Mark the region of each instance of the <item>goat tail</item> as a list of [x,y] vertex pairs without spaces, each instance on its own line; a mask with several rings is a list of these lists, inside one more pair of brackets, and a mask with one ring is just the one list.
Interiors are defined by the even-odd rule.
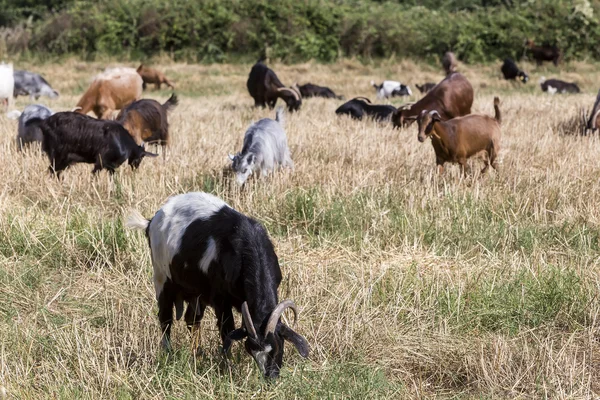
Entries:
[[276,110],[276,116],[275,120],[283,127],[285,123],[285,116],[283,107],[278,107]]
[[498,122],[499,126],[502,122],[501,112],[499,107],[500,103],[500,101],[499,97],[494,97],[494,104],[495,116],[494,115],[495,120]]
[[167,112],[170,111],[176,107],[179,103],[179,101],[177,95],[174,93],[172,93],[172,94],[168,100],[162,105],[163,109]]
[[150,221],[143,217],[140,212],[136,210],[132,210],[126,221],[125,226],[128,228],[133,229],[146,230],[148,226]]

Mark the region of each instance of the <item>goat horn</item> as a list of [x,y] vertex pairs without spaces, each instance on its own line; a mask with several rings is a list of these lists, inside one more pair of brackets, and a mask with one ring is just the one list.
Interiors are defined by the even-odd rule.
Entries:
[[265,330],[265,337],[270,333],[274,333],[279,319],[283,313],[287,308],[292,308],[294,315],[294,324],[296,323],[298,314],[298,310],[295,304],[292,300],[285,300],[278,304],[271,314],[267,323]]
[[82,109],[82,107],[76,106],[78,107],[74,107],[71,111],[71,112],[75,112]]
[[247,332],[252,338],[257,338],[256,330],[255,330],[250,313],[248,307],[246,300],[242,305],[241,310],[243,322]]
[[595,129],[597,128],[596,124],[596,120],[598,116],[599,113],[600,115],[600,108],[594,115],[592,121],[592,128]]
[[292,93],[296,99],[297,100],[299,100],[298,95],[295,91],[289,88],[278,88],[279,93],[280,92],[284,91],[288,91]]

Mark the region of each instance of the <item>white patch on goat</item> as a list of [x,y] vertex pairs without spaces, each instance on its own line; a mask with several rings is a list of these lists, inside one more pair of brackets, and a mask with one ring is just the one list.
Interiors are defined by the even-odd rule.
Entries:
[[252,355],[260,369],[263,376],[266,372],[266,367],[265,367],[267,359],[272,348],[269,344],[264,349],[263,351],[252,351]]
[[218,256],[218,249],[217,244],[213,237],[209,237],[206,249],[200,261],[199,266],[202,272],[207,273],[210,266],[212,262],[216,260]]
[[171,197],[156,214],[149,224],[148,233],[150,241],[156,294],[157,299],[167,278],[171,279],[170,265],[173,258],[179,251],[183,235],[190,224],[195,221],[208,219],[223,207],[229,207],[224,201],[208,193],[192,192]]
[[557,92],[557,88],[551,87],[553,86],[548,86],[547,88],[547,92],[552,95],[556,93]]

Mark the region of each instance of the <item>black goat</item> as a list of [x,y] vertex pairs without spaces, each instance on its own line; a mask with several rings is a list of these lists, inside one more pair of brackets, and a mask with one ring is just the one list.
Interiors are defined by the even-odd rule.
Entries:
[[74,112],[59,112],[45,119],[40,125],[43,136],[42,149],[48,156],[51,164],[50,171],[55,173],[59,178],[62,171],[74,163],[88,163],[95,164],[92,172],[96,173],[103,169],[107,169],[112,174],[123,162],[128,161],[131,168],[137,168],[145,156],[155,157],[157,155],[146,151],[143,147],[137,145],[127,130],[120,124],[114,121],[100,120]]
[[336,95],[334,91],[329,88],[316,85],[309,83],[303,85],[299,85],[296,83],[293,88],[298,90],[303,98],[316,97],[330,98],[342,100],[344,99],[343,96]]
[[529,77],[524,71],[520,70],[513,60],[509,58],[506,58],[501,68],[503,75],[506,80],[519,80],[523,83],[526,83],[529,79]]
[[247,81],[247,87],[250,94],[254,100],[256,107],[263,107],[267,106],[272,109],[275,105],[279,97],[286,103],[289,112],[298,111],[302,104],[302,100],[301,95],[292,88],[286,88],[280,81],[275,72],[259,61],[252,68]]
[[336,110],[336,114],[346,114],[355,119],[361,120],[365,115],[379,121],[389,119],[396,110],[396,108],[390,105],[377,105],[371,104],[371,101],[367,98],[361,97],[357,97],[343,104]]
[[[279,302],[277,293],[282,277],[278,259],[266,230],[259,222],[240,213],[230,207],[220,199],[208,193],[195,192],[178,195],[170,198],[150,221],[136,213],[132,214],[127,222],[128,227],[145,230],[150,247],[154,272],[154,284],[159,311],[158,315],[163,333],[162,345],[166,350],[170,349],[170,331],[173,320],[173,306],[175,306],[177,321],[183,314],[183,304],[187,302],[185,320],[189,328],[199,326],[207,306],[214,308],[223,345],[223,349],[226,353],[233,342],[246,338],[245,347],[255,360],[265,377],[276,378],[282,365],[285,339],[293,344],[303,357],[307,357],[309,351],[307,341],[279,319],[286,308],[291,308],[297,318],[297,308],[291,300]],[[236,330],[232,307],[242,313],[242,326]]]

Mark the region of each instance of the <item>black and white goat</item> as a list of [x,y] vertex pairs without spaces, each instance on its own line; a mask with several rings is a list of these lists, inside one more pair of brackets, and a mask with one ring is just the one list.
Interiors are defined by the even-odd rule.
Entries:
[[366,116],[379,121],[389,119],[394,112],[396,112],[396,108],[390,105],[377,105],[371,104],[371,101],[367,98],[361,97],[357,97],[343,104],[336,110],[336,114],[340,115],[343,114],[349,115],[354,119],[362,120]]
[[557,93],[561,94],[568,93],[580,93],[580,89],[577,84],[556,79],[545,79],[545,77],[541,77],[539,82],[541,89],[549,94],[553,94]]
[[[154,274],[154,287],[159,310],[158,315],[163,334],[162,345],[165,350],[170,350],[170,332],[173,321],[173,306],[175,306],[177,321],[183,314],[183,306],[186,301],[185,320],[188,326],[198,328],[207,306],[214,308],[223,345],[223,350],[227,353],[233,341],[245,339],[245,349],[255,360],[264,376],[272,378],[278,377],[282,364],[285,339],[293,344],[304,358],[308,356],[309,348],[305,339],[279,320],[286,308],[291,308],[296,318],[298,311],[291,299],[279,302],[277,293],[282,277],[278,259],[266,230],[259,222],[236,211],[220,199],[208,193],[195,192],[178,195],[170,198],[150,221],[135,211],[127,221],[127,227],[145,230],[150,247]],[[241,312],[243,324],[236,330],[232,307]]]
[[505,80],[517,80],[525,83],[529,80],[529,76],[523,70],[519,69],[515,62],[512,59],[508,58],[504,60],[501,70]]
[[373,81],[371,81],[371,85],[376,89],[376,95],[378,99],[383,99],[391,97],[404,96],[412,96],[412,92],[409,86],[403,84],[399,82],[387,80],[378,85]]
[[232,162],[232,168],[236,174],[236,180],[239,185],[243,185],[250,175],[258,172],[261,176],[265,176],[279,166],[283,167],[294,168],[287,142],[286,134],[283,128],[284,122],[283,108],[279,107],[276,112],[276,120],[266,118],[250,125],[245,134],[242,151],[236,155],[229,154],[229,157]]
[[17,111],[11,111],[7,116],[12,119],[19,118],[18,128],[18,132],[16,140],[18,150],[22,150],[27,145],[37,142],[42,143],[43,137],[40,126],[41,122],[55,113],[44,105],[38,104],[26,106],[23,112]]
[[123,162],[128,161],[131,168],[138,168],[142,160],[146,156],[156,157],[158,155],[145,151],[144,146],[138,146],[127,130],[116,121],[100,120],[74,112],[59,112],[45,119],[40,125],[43,136],[42,149],[48,156],[51,164],[50,171],[55,173],[59,178],[62,171],[74,163],[89,163],[94,164],[93,174],[106,169],[112,174]]

